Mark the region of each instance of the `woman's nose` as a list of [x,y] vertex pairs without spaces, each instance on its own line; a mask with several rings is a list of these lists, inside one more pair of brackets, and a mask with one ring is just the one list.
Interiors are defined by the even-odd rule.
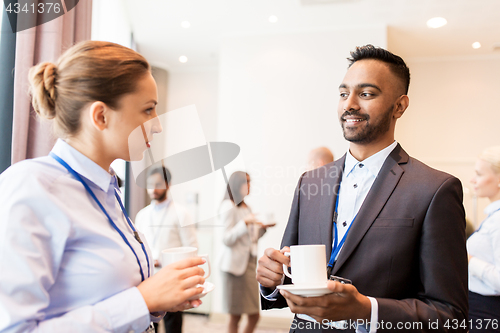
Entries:
[[151,134],[161,133],[163,130],[159,117],[154,117],[156,118],[151,119]]

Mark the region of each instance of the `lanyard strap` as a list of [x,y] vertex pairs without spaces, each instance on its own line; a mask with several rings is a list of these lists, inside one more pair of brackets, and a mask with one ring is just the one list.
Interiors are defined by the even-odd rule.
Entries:
[[329,262],[327,266],[328,268],[328,276],[330,273],[336,260],[337,256],[345,242],[347,235],[349,232],[357,215],[357,212],[353,219],[340,242],[338,242],[338,230],[337,226],[338,222],[337,220],[338,216],[338,204],[340,196],[340,183],[339,185],[339,195],[337,196],[334,214],[334,243],[332,247],[332,250]]
[[[67,169],[69,173],[75,177],[84,187],[106,216],[108,219],[112,227],[119,233],[121,237],[131,250],[135,256],[140,269],[140,272],[142,281],[145,280],[141,264],[137,254],[122,231],[119,229],[103,206],[90,188],[84,181],[79,174],[75,171],[62,159],[58,156],[52,152],[50,152],[50,156],[52,157]],[[115,190],[115,196],[118,201],[122,211],[129,225],[133,231],[135,237],[140,244],[146,257],[148,268],[148,279],[150,275],[150,268],[149,259],[144,244],[140,238],[138,233],[131,222],[125,209],[117,192]]]

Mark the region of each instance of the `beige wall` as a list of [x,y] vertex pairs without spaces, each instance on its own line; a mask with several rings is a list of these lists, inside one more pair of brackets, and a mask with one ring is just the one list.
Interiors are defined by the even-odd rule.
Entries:
[[[480,151],[488,146],[500,144],[500,108],[496,100],[500,87],[500,56],[457,57],[442,58],[410,58],[406,59],[411,71],[410,98],[410,106],[397,126],[396,137],[409,154],[436,168],[450,173],[460,178],[465,188],[464,203],[469,219],[474,220],[472,189],[469,181],[472,176],[475,160]],[[487,203],[487,199],[479,199],[478,223],[484,218],[482,211]]]

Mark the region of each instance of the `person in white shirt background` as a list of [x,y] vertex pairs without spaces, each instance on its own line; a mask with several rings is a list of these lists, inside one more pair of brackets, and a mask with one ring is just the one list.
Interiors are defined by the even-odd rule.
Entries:
[[480,227],[467,241],[467,246],[469,262],[469,320],[470,332],[499,332],[500,326],[500,145],[484,150],[477,161],[475,167],[475,174],[471,181],[478,197],[487,197],[491,202],[485,209],[487,217],[482,223]]
[[244,200],[250,192],[250,177],[246,172],[236,171],[230,176],[224,199],[221,205],[221,213],[220,217],[224,227],[222,250],[219,260],[223,284],[223,311],[230,314],[230,320],[228,326],[228,333],[237,333],[242,314],[247,314],[249,319],[243,333],[253,333],[259,319],[259,287],[256,279],[257,249],[258,239],[263,236],[267,228],[273,225],[265,225],[257,220],[249,207]]
[[51,119],[59,139],[49,155],[16,163],[0,175],[0,320],[0,333],[23,332],[152,332],[151,321],[160,321],[164,311],[178,311],[200,305],[201,300],[187,301],[192,297],[203,292],[203,288],[195,286],[204,283],[202,264],[204,260],[198,257],[187,259],[165,267],[152,277],[151,253],[141,234],[136,232],[121,202],[115,176],[109,165],[116,159],[140,159],[148,144],[145,140],[135,143],[134,151],[129,150],[129,137],[133,130],[146,123],[147,140],[162,129],[156,117],[157,89],[147,61],[135,51],[113,43],[93,41],[86,41],[73,46],[60,57],[57,64],[43,63],[30,69],[30,81],[34,109],[42,117]]
[[[182,206],[168,197],[169,184],[172,177],[170,171],[164,167],[159,167],[150,171],[148,177],[147,182],[148,194],[152,200],[151,204],[141,210],[137,215],[135,221],[137,229],[143,233],[151,248],[152,256],[156,273],[161,270],[161,251],[165,249],[184,246],[189,247],[198,247],[196,231],[191,214]],[[163,319],[166,333],[181,333],[182,329],[182,312],[168,312]],[[158,332],[158,325],[154,324],[155,328]]]

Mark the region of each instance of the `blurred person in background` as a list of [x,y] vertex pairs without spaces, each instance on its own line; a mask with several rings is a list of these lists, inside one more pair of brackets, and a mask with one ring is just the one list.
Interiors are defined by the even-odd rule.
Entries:
[[[135,220],[137,229],[143,233],[151,248],[155,274],[160,271],[161,266],[161,251],[165,249],[177,247],[198,247],[196,232],[193,219],[187,210],[181,205],[173,201],[168,195],[169,186],[171,179],[171,173],[166,167],[160,167],[152,170],[149,174],[147,181],[148,194],[152,200],[151,204],[139,211]],[[182,312],[168,312],[163,319],[166,333],[181,333],[183,320],[182,316]],[[155,322],[154,327],[158,331],[158,326]]]
[[220,260],[220,268],[222,272],[223,300],[223,311],[230,314],[230,319],[228,329],[229,333],[238,333],[238,327],[242,314],[248,314],[248,321],[243,333],[250,333],[254,331],[259,319],[259,289],[256,277],[257,251],[257,241],[266,233],[267,226],[257,220],[244,200],[250,192],[250,177],[246,172],[236,171],[230,177],[224,199],[221,205],[221,218],[224,225],[222,250]]
[[499,332],[500,318],[500,145],[484,150],[477,161],[475,167],[475,174],[471,181],[478,197],[485,197],[489,199],[490,203],[485,210],[487,217],[481,224],[479,228],[467,241],[467,245],[469,265],[469,312],[470,332]]
[[326,147],[319,147],[310,151],[308,155],[308,170],[312,170],[318,168],[334,161],[334,156],[332,152]]

